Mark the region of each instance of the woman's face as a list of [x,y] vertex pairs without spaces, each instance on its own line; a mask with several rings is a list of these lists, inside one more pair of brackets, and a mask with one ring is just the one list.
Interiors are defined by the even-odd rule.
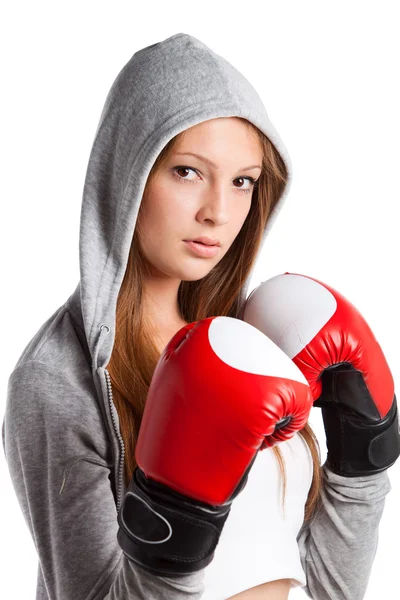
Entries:
[[[140,209],[140,244],[152,276],[165,277],[188,281],[195,281],[205,277],[223,257],[237,236],[250,210],[253,188],[252,179],[257,180],[261,173],[262,147],[258,137],[238,117],[211,119],[187,129],[165,164],[159,169],[149,186]],[[206,236],[220,241],[220,246],[213,257],[200,256],[190,249],[185,240],[192,240],[200,236]],[[205,160],[188,154],[193,152]]]

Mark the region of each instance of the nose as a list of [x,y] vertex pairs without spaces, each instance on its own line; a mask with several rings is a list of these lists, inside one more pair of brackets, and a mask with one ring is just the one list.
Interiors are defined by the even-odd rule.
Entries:
[[228,223],[228,192],[222,185],[215,184],[208,190],[203,195],[200,208],[198,212],[198,219],[202,221],[207,220],[211,220],[217,225],[222,225]]

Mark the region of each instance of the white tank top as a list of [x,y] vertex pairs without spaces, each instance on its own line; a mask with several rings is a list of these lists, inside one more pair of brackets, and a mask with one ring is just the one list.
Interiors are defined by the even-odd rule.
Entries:
[[302,567],[296,537],[303,523],[305,506],[312,481],[313,469],[312,457],[308,445],[297,432],[289,441],[279,443],[285,465],[286,485],[284,513],[282,507],[282,480],[278,461],[272,449],[265,449],[258,453],[243,491],[234,499],[230,513],[224,527],[212,562],[205,569],[204,583],[206,588],[201,600],[224,600],[228,597],[260,584],[284,578],[291,579],[291,588],[306,585],[305,573]]

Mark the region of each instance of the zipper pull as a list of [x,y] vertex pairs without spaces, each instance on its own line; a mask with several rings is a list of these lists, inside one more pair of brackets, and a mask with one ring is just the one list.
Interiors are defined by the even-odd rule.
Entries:
[[[99,328],[100,332],[95,348],[94,356],[93,358],[93,362],[95,366],[96,371],[97,369],[97,364],[99,351],[102,345],[104,339],[106,335],[108,335],[110,331],[110,327],[105,323],[102,323]],[[92,367],[93,369],[93,365],[92,363]]]

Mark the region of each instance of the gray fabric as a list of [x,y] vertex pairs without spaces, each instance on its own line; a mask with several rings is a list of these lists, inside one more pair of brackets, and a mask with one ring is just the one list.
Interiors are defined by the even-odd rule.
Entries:
[[[171,137],[196,123],[222,116],[241,116],[253,123],[271,139],[285,160],[290,179],[265,231],[263,243],[287,195],[293,177],[289,157],[255,89],[234,67],[194,37],[181,32],[135,53],[116,78],[107,97],[90,154],[83,194],[79,241],[80,281],[68,300],[50,316],[26,346],[9,377],[6,407],[2,430],[3,447],[13,486],[39,556],[37,600],[151,600],[201,598],[203,589],[203,571],[177,579],[151,575],[126,559],[117,542],[117,514],[126,490],[123,479],[123,446],[118,418],[107,384],[105,368],[110,358],[114,341],[116,303],[125,268],[145,181],[156,156]],[[337,476],[324,467],[323,507],[310,526],[305,524],[298,537],[309,597],[321,600],[362,599],[377,546],[379,522],[390,487],[387,471],[370,477],[349,479]],[[250,275],[242,289],[241,304],[247,298]]]
[[321,492],[322,505],[310,523],[304,524],[297,537],[303,569],[306,575],[307,585],[302,588],[310,598],[317,600],[362,600],[366,592],[377,548],[379,535],[379,525],[385,505],[385,497],[392,488],[386,471],[368,476],[349,478],[338,475],[329,470],[325,463],[322,470],[324,483]]

